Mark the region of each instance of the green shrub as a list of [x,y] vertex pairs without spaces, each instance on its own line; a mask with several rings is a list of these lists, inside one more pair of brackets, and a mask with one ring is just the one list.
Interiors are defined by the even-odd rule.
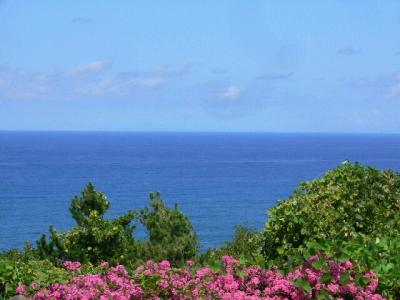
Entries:
[[53,283],[64,283],[72,276],[62,268],[55,267],[49,260],[30,260],[24,261],[22,260],[8,259],[4,257],[0,259],[0,299],[9,299],[16,294],[16,288],[19,284],[23,284],[29,286],[33,281],[40,286],[48,286]]
[[238,258],[243,264],[248,265],[265,266],[265,261],[262,255],[262,232],[254,228],[252,228],[246,225],[235,226],[235,233],[231,241],[225,242],[219,247],[217,248],[208,249],[205,253],[200,254],[198,259],[200,264],[205,265],[212,265],[220,263],[222,256],[227,255]]
[[135,252],[131,249],[137,249],[138,245],[133,236],[133,231],[136,227],[130,223],[135,219],[135,213],[131,211],[113,220],[104,220],[104,213],[109,209],[110,205],[104,194],[95,190],[93,184],[89,183],[87,187],[83,190],[81,197],[74,197],[71,202],[70,211],[72,216],[77,223],[75,227],[65,232],[58,232],[51,225],[49,240],[43,234],[37,243],[37,247],[40,257],[44,259],[48,258],[54,261],[56,259],[66,259],[96,264],[104,259],[113,262],[125,260],[128,250],[130,255]]
[[198,254],[199,244],[196,233],[194,231],[191,223],[186,215],[181,212],[176,204],[174,209],[169,209],[161,198],[160,192],[150,193],[150,207],[146,207],[140,210],[138,216],[139,220],[147,230],[148,234],[148,238],[142,243],[142,259],[151,259],[157,261],[166,259],[175,264],[182,264],[188,259],[195,257]]
[[[104,219],[104,215],[111,205],[104,194],[95,190],[93,184],[89,183],[82,193],[81,197],[74,197],[71,202],[70,212],[77,225],[65,232],[58,232],[51,225],[49,239],[43,234],[37,242],[37,252],[40,258],[55,261],[59,259],[79,261],[83,263],[89,262],[96,265],[101,261],[106,260],[112,263],[125,263],[129,265],[137,265],[148,259],[159,260],[167,259],[171,262],[177,264],[183,263],[187,259],[192,258],[197,255],[199,247],[197,237],[187,216],[180,211],[176,205],[174,209],[170,209],[166,206],[159,193],[150,193],[150,207],[146,207],[137,212],[131,211],[121,216],[111,220]],[[143,241],[139,241],[134,238],[133,231],[139,221],[148,231],[148,238]]]
[[400,231],[400,174],[392,171],[382,171],[369,167],[364,167],[357,163],[344,162],[342,166],[327,172],[322,178],[303,183],[299,187],[289,199],[282,201],[268,212],[269,217],[264,230],[264,244],[263,251],[266,259],[273,259],[279,256],[285,256],[289,250],[302,246],[308,241],[319,239],[348,241],[362,234],[372,237],[379,236],[387,232],[395,233]]

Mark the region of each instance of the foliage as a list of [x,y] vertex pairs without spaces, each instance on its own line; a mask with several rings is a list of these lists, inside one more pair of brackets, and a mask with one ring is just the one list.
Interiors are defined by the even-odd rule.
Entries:
[[50,225],[50,236],[48,241],[45,235],[41,236],[37,243],[37,248],[41,258],[60,259],[64,259],[77,260],[81,262],[90,262],[95,264],[103,260],[119,261],[124,259],[129,248],[131,254],[133,249],[137,249],[137,243],[133,237],[133,231],[135,227],[131,223],[135,217],[135,213],[131,211],[113,220],[104,220],[104,213],[109,209],[110,205],[104,194],[95,190],[93,184],[89,183],[87,187],[84,189],[80,198],[74,197],[71,203],[70,211],[77,224],[71,230],[64,232],[58,232]]
[[95,210],[100,217],[104,216],[105,212],[110,208],[110,204],[105,195],[101,192],[96,191],[94,186],[90,181],[83,191],[81,197],[76,196],[72,199],[71,204],[69,210],[73,219],[75,220],[78,225],[83,226],[89,218],[91,213]]
[[181,264],[187,260],[196,256],[198,252],[199,246],[197,237],[187,216],[180,211],[177,205],[173,209],[169,209],[161,198],[160,192],[150,193],[150,207],[146,207],[140,210],[139,215],[139,220],[147,230],[148,234],[148,239],[143,242],[142,247],[142,259],[152,259],[158,261],[165,259],[169,260],[174,264]]
[[247,265],[260,266],[264,265],[265,261],[262,255],[262,233],[258,230],[245,225],[235,226],[235,233],[231,241],[223,243],[220,247],[209,249],[205,252],[200,254],[198,259],[201,264],[213,266],[225,255],[236,257],[243,263]]
[[339,261],[350,260],[355,263],[357,272],[365,272],[370,269],[379,277],[379,284],[378,291],[389,299],[400,299],[400,235],[372,238],[365,235],[360,235],[349,241],[334,241],[330,240],[308,241],[305,245],[298,248],[290,249],[287,254],[288,258],[278,257],[274,260],[269,262],[270,265],[278,265],[286,271],[294,269],[299,263],[303,262],[309,257],[318,253],[325,253]]
[[400,228],[400,174],[390,171],[382,171],[369,167],[364,167],[357,163],[353,164],[346,161],[342,166],[327,172],[322,178],[303,183],[299,187],[289,199],[282,201],[268,212],[269,217],[264,229],[264,254],[267,259],[273,259],[279,256],[285,256],[290,249],[298,248],[311,240],[320,239],[348,241],[362,234],[374,237],[386,232],[399,232]]
[[195,269],[188,266],[181,268],[172,268],[170,262],[164,261],[157,263],[150,261],[134,270],[131,275],[123,265],[110,268],[107,262],[103,262],[97,272],[90,274],[82,275],[79,263],[68,262],[69,271],[74,277],[66,282],[44,286],[35,283],[29,286],[19,285],[16,290],[21,294],[34,295],[35,299],[177,299],[278,299],[292,299],[296,300],[345,298],[350,299],[372,299],[377,300],[385,299],[375,292],[379,281],[373,272],[359,273],[354,270],[353,265],[350,261],[338,262],[322,256],[313,256],[305,263],[298,266],[294,271],[284,275],[277,269],[249,268],[239,264],[237,260],[229,256],[223,256],[221,271],[215,272],[208,268]]
[[[130,264],[137,264],[151,258],[157,260],[167,259],[176,264],[182,263],[187,259],[192,258],[197,255],[199,246],[197,237],[187,216],[180,211],[176,205],[174,209],[168,208],[159,193],[150,193],[150,207],[145,207],[138,212],[130,211],[123,215],[112,220],[105,220],[104,215],[111,205],[104,194],[95,190],[93,184],[89,183],[82,193],[81,197],[74,197],[71,202],[70,212],[76,224],[72,229],[62,233],[50,226],[50,234],[49,239],[43,234],[37,242],[37,249],[40,258],[55,261],[60,260],[73,260],[96,264],[104,260],[114,263],[123,262]],[[148,238],[143,241],[136,240],[133,235],[136,224],[133,222],[140,222],[147,229]]]
[[[136,212],[132,211],[109,221],[104,216],[111,205],[103,193],[97,192],[92,184],[87,185],[80,197],[73,197],[69,211],[77,224],[70,230],[60,233],[51,226],[49,239],[44,235],[37,241],[37,250],[27,244],[24,251],[12,250],[0,255],[0,299],[12,296],[17,288],[21,293],[27,290],[30,295],[37,293],[38,299],[47,299],[53,292],[69,295],[74,291],[86,296],[90,293],[114,298],[118,296],[153,298],[220,298],[241,299],[248,296],[254,299],[264,296],[291,297],[295,299],[333,299],[341,296],[345,299],[383,299],[375,291],[389,299],[400,299],[400,174],[345,162],[342,166],[327,172],[322,178],[301,184],[291,197],[270,210],[267,223],[261,232],[246,226],[237,226],[233,240],[199,255],[199,244],[189,218],[176,207],[168,208],[159,193],[150,193],[150,205]],[[137,223],[141,223],[147,230],[148,237],[142,241],[135,240],[133,233]],[[103,261],[109,261],[110,265],[125,264],[130,273],[121,265],[113,268],[104,262],[98,267],[92,267]],[[189,258],[188,266],[173,269],[170,265],[183,266]],[[341,276],[336,277],[331,273],[338,270]],[[136,268],[146,260],[151,261]],[[377,277],[381,283],[377,288]],[[83,290],[77,286],[86,286]],[[94,281],[99,284],[91,286]]]
[[0,259],[0,299],[8,299],[16,294],[16,289],[19,284],[23,284],[28,286],[33,282],[41,286],[48,286],[54,283],[63,283],[72,277],[64,269],[55,267],[49,260],[30,260],[26,261],[3,258]]

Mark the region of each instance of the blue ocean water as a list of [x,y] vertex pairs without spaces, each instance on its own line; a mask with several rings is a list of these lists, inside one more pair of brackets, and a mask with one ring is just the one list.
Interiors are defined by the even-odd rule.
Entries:
[[0,132],[0,250],[23,246],[24,241],[34,241],[53,224],[57,230],[65,230],[73,225],[68,209],[71,198],[79,193],[88,181],[92,181],[98,189],[105,192],[111,202],[110,216],[116,216],[130,209],[138,209],[148,203],[148,191],[160,191],[168,204],[172,206],[176,201],[184,212],[188,214],[199,236],[203,248],[218,245],[232,236],[234,225],[246,223],[261,228],[266,219],[266,210],[275,205],[277,200],[287,198],[300,182],[322,176],[325,171],[347,159],[382,168],[400,169],[400,135],[275,134],[223,133],[177,133],[25,132]]

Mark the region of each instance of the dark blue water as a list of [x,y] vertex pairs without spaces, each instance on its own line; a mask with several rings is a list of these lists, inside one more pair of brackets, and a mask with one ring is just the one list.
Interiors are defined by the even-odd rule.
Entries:
[[74,225],[68,211],[70,199],[81,191],[88,181],[93,181],[98,189],[105,192],[112,204],[110,215],[116,216],[130,209],[138,209],[148,203],[148,191],[160,191],[169,206],[178,202],[182,210],[188,214],[199,236],[203,247],[216,246],[233,235],[233,225],[246,222],[261,229],[266,219],[266,210],[274,205],[278,199],[283,199],[290,195],[299,183],[322,175],[327,170],[348,159],[379,167],[400,170],[400,135],[252,134],[150,133],[89,133],[35,132],[0,132],[0,250],[22,246],[24,241],[34,241],[53,224],[58,230],[64,230]]

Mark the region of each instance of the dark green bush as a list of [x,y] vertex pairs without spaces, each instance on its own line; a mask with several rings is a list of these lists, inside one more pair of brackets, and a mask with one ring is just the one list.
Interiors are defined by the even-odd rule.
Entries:
[[199,249],[199,243],[191,223],[186,215],[179,210],[177,204],[173,209],[169,209],[161,198],[160,193],[150,193],[150,207],[146,207],[140,210],[138,219],[148,231],[148,238],[142,244],[142,259],[162,260],[166,259],[175,264],[182,264],[186,260],[196,256]]
[[372,237],[379,236],[387,232],[400,232],[400,174],[392,171],[381,171],[375,168],[364,167],[357,163],[344,162],[343,165],[327,172],[322,178],[303,183],[299,187],[289,199],[282,201],[268,212],[269,218],[265,225],[264,236],[264,246],[263,251],[266,259],[273,259],[279,256],[285,256],[288,251],[304,245],[308,241],[319,239],[348,241],[362,234]]
[[96,264],[100,261],[104,260],[115,261],[124,261],[128,252],[132,256],[132,249],[137,249],[138,245],[133,236],[133,231],[135,226],[131,224],[135,217],[135,213],[131,211],[122,216],[112,220],[104,220],[104,213],[109,209],[110,205],[104,194],[95,190],[93,184],[89,183],[87,187],[83,190],[81,197],[74,197],[71,203],[70,210],[72,216],[77,224],[71,230],[64,232],[58,232],[51,225],[49,240],[43,234],[37,243],[37,248],[41,258],[58,259],[66,259]]
[[[37,252],[41,259],[49,259],[53,261],[62,260],[71,260],[96,264],[103,260],[113,263],[121,262],[130,265],[138,264],[148,259],[159,260],[167,259],[174,264],[181,264],[187,259],[195,257],[198,253],[199,245],[197,237],[187,216],[180,211],[176,205],[173,210],[166,206],[159,193],[150,193],[150,207],[146,207],[137,212],[131,211],[121,216],[111,220],[105,220],[104,215],[111,205],[104,194],[95,190],[93,184],[89,183],[82,193],[81,197],[74,197],[71,202],[70,211],[73,218],[76,222],[76,226],[65,232],[58,232],[51,225],[49,239],[43,234],[37,242]],[[134,238],[133,232],[138,221],[147,229],[148,237],[143,241],[139,241]]]

